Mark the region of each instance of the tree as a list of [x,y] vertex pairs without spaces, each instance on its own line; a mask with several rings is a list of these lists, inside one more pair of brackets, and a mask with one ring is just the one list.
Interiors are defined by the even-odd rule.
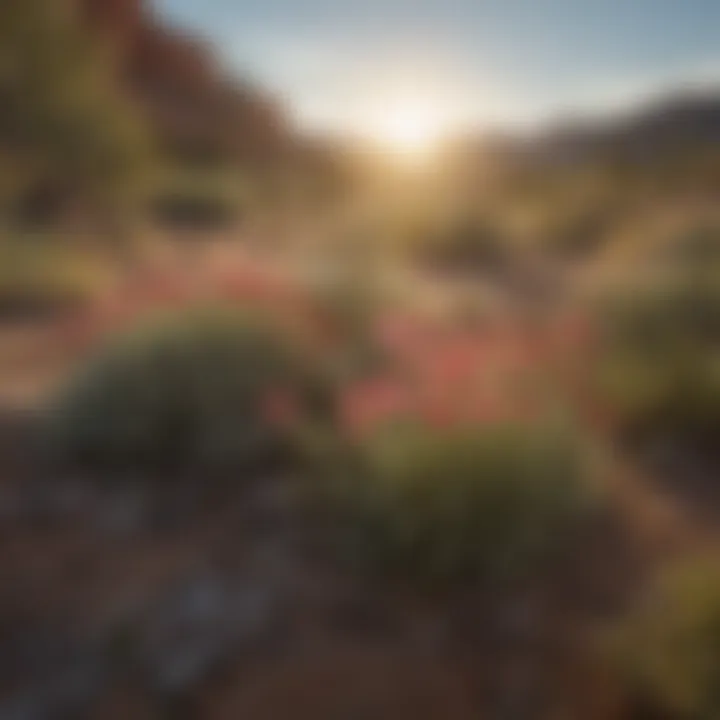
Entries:
[[4,182],[6,199],[38,183],[49,183],[62,193],[81,198],[106,217],[119,214],[137,191],[149,156],[149,146],[142,119],[122,89],[114,71],[111,54],[83,23],[77,5],[69,0],[4,0],[0,5],[0,193]]

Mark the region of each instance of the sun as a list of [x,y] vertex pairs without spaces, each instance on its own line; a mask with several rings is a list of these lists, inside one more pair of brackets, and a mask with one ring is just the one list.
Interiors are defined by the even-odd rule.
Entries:
[[429,103],[414,100],[394,103],[378,113],[370,125],[369,132],[372,138],[388,151],[414,156],[426,155],[436,149],[445,134],[445,123],[436,109]]

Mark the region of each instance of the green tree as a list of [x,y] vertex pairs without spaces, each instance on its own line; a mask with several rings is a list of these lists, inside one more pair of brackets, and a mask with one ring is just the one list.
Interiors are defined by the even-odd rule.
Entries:
[[106,219],[119,220],[138,190],[149,156],[149,146],[141,117],[123,91],[114,71],[110,50],[83,23],[77,4],[68,0],[4,0],[0,5],[0,193],[4,192],[6,203],[16,193],[38,182],[54,183],[84,201]]

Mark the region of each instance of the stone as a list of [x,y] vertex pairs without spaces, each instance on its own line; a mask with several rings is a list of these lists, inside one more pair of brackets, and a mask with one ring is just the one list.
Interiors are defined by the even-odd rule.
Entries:
[[264,584],[249,581],[230,584],[210,575],[192,581],[161,602],[145,620],[139,652],[139,662],[151,685],[159,692],[171,695],[189,690],[204,679],[223,662],[255,646],[272,631],[278,616],[278,602],[275,592]]

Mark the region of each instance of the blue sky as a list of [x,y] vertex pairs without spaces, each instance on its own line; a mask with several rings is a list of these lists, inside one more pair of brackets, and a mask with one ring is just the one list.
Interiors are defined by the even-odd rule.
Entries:
[[227,64],[247,74],[281,94],[302,123],[348,129],[362,124],[364,113],[379,112],[394,95],[421,96],[425,102],[443,108],[448,123],[489,125],[499,122],[530,123],[570,111],[604,112],[626,107],[669,88],[720,82],[720,0],[352,0],[155,0],[158,9],[217,43]]

